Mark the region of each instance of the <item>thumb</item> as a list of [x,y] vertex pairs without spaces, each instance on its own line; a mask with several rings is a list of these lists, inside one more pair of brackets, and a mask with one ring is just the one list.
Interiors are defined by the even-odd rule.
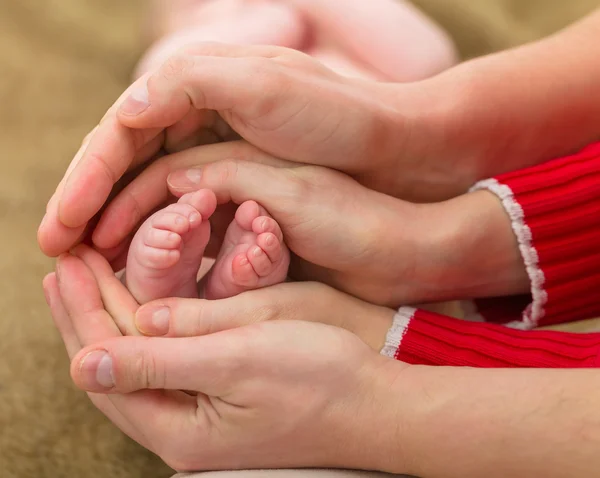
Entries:
[[249,375],[243,371],[249,369],[248,343],[244,343],[242,334],[232,331],[205,337],[177,339],[130,337],[122,337],[84,348],[74,358],[71,365],[71,376],[76,385],[83,390],[96,393],[112,393],[125,394],[148,389],[175,390],[189,390],[213,396],[220,396],[228,390],[238,381]]
[[117,112],[117,116],[121,124],[134,129],[163,128],[171,126],[183,119],[191,109],[228,110],[234,109],[239,113],[261,116],[263,108],[272,106],[273,98],[281,92],[280,77],[276,74],[265,75],[265,68],[271,65],[265,63],[264,58],[275,58],[287,50],[278,47],[266,46],[243,46],[214,43],[205,43],[186,49],[171,57],[157,69],[137,80],[130,89],[129,95],[121,104]]
[[219,204],[224,204],[231,201],[239,205],[244,201],[253,200],[257,202],[271,213],[277,221],[281,219],[277,216],[307,201],[308,195],[308,184],[297,172],[303,168],[280,168],[252,162],[236,160],[225,160],[205,165],[201,168],[176,171],[169,176],[168,183],[172,192],[179,196],[185,193],[203,189],[210,189],[216,194]]
[[306,305],[308,301],[311,308],[326,310],[331,298],[330,289],[320,284],[306,283],[284,283],[270,287],[247,292],[227,299],[215,300],[184,299],[176,298],[161,299],[141,306],[137,311],[135,321],[140,332],[149,336],[190,337],[207,335],[249,325],[276,320],[309,320]]

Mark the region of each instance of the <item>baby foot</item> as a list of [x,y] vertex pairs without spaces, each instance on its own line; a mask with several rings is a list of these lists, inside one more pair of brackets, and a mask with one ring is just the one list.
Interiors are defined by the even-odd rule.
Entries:
[[290,261],[290,253],[283,241],[283,234],[277,222],[268,214],[266,210],[253,201],[247,201],[238,208],[234,219],[228,228],[218,257],[205,282],[204,297],[208,299],[219,299],[233,296],[249,290],[270,286],[285,281]]
[[181,196],[178,202],[159,211],[145,221],[134,237],[129,250],[126,268],[126,285],[138,302],[142,304],[159,298],[172,297],[196,298],[198,294],[197,287],[197,276],[206,246],[210,238],[210,224],[208,220],[216,208],[216,197],[212,191],[202,190]]

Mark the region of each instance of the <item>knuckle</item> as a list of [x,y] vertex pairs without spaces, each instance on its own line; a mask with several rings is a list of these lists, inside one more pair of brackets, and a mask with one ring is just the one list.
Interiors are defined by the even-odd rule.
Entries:
[[255,323],[273,321],[281,318],[281,308],[280,304],[276,303],[266,303],[261,305],[257,307],[251,317],[251,321]]
[[230,183],[237,176],[239,168],[239,161],[234,159],[227,159],[214,163],[210,163],[204,168],[203,175],[208,185],[221,185]]
[[257,57],[244,59],[247,71],[247,76],[253,84],[253,90],[262,92],[261,101],[256,102],[254,114],[258,118],[266,116],[280,105],[280,95],[289,90],[294,80],[294,76],[290,74],[289,69],[282,63],[270,58]]
[[131,384],[133,389],[160,389],[165,388],[165,372],[159,361],[150,353],[145,350],[138,350],[134,353],[133,360],[133,365],[129,370],[125,379],[128,384]]
[[180,53],[178,53],[167,60],[163,65],[160,71],[163,77],[167,79],[181,78],[187,74],[193,67],[195,63],[195,59],[191,55]]
[[179,315],[176,306],[172,318],[174,330],[182,331],[181,335],[193,337],[212,334],[220,330],[219,325],[213,318],[213,314],[210,307],[197,307],[195,301],[193,310],[181,310],[182,314]]

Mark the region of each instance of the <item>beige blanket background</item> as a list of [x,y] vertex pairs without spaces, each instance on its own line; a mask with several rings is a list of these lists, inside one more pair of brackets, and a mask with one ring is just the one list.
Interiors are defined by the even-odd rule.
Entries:
[[[41,289],[42,276],[52,268],[52,262],[39,253],[35,240],[36,227],[49,197],[82,138],[127,85],[131,69],[142,48],[140,32],[144,0],[0,0],[0,147],[2,170],[0,177],[0,396],[0,476],[4,478],[51,477],[165,477],[170,472],[155,458],[130,441],[113,428],[69,382],[67,359],[59,338],[51,323]],[[417,4],[441,22],[453,35],[465,57],[482,54],[528,41],[557,30],[600,5],[596,0],[417,0]]]

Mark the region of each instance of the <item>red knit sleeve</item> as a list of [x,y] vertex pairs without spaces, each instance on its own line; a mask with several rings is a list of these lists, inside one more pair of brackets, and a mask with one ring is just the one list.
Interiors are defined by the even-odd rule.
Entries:
[[491,322],[512,322],[508,325],[526,329],[591,318],[600,317],[600,143],[596,143],[571,156],[550,161],[540,165],[480,182],[472,190],[489,190],[500,198],[510,218],[531,282],[531,296],[524,298],[476,301],[474,313]]
[[406,307],[400,309],[396,315],[394,323],[387,336],[386,345],[382,351],[383,355],[411,364],[446,366],[464,366],[484,368],[511,368],[515,367],[544,368],[594,368],[600,366],[599,356],[600,350],[600,333],[590,334],[576,334],[552,331],[526,331],[508,328],[501,325],[460,320],[421,310]]

